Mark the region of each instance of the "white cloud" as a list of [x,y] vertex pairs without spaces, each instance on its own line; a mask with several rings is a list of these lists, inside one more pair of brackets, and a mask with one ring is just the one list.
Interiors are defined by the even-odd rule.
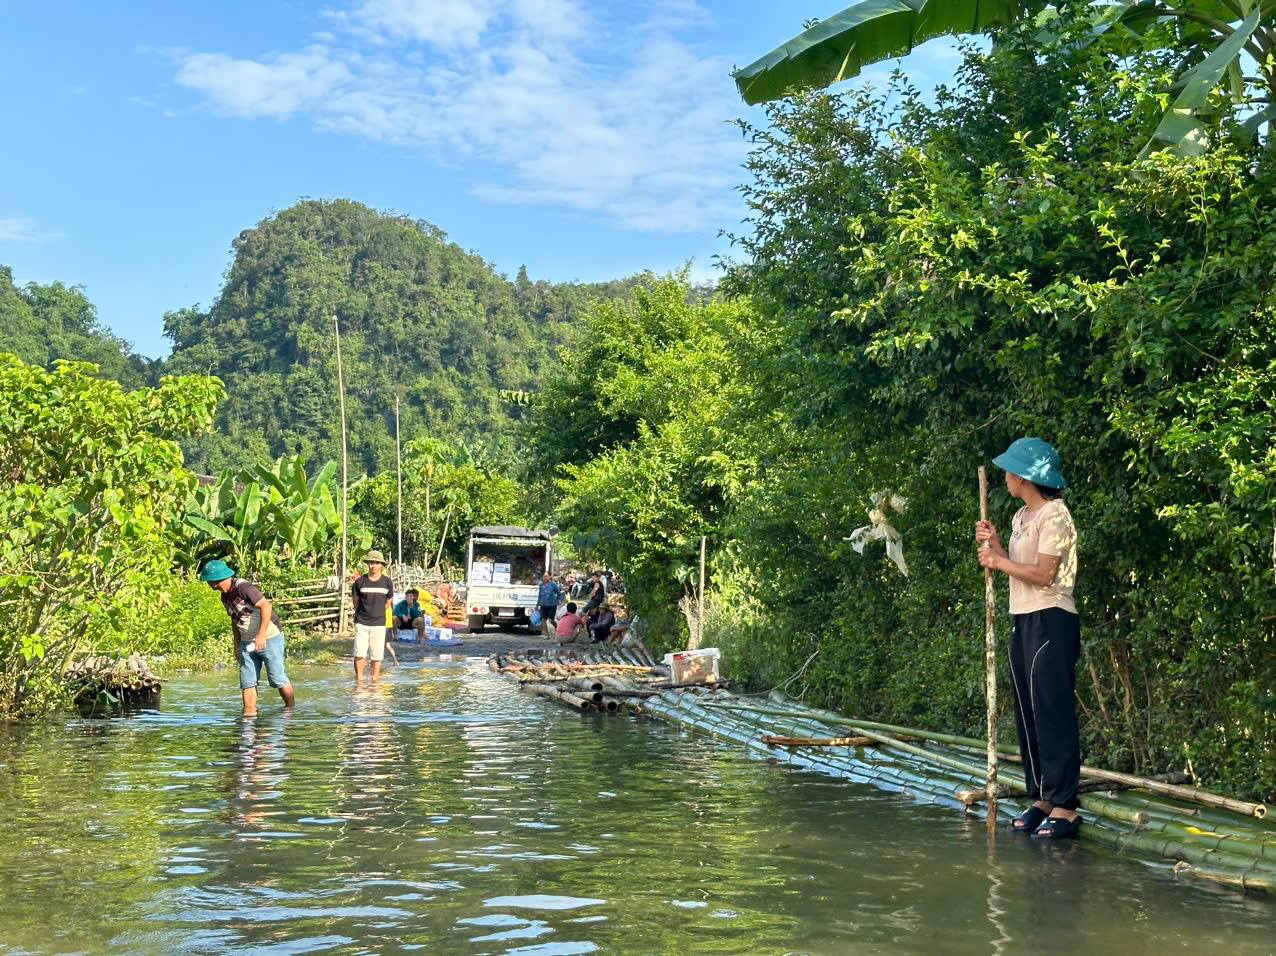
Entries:
[[8,218],[0,218],[0,242],[13,242],[30,243],[41,242],[54,236],[40,232],[35,222],[29,219],[20,217],[10,217]]
[[179,84],[201,92],[220,112],[235,116],[284,118],[294,113],[320,104],[323,98],[351,78],[346,65],[330,58],[325,47],[315,46],[301,52],[280,54],[261,61],[234,58],[220,53],[196,53],[182,57],[176,78]]
[[390,38],[413,40],[443,47],[472,47],[476,45],[494,12],[494,0],[366,0],[347,15],[349,20]]
[[497,170],[473,183],[472,192],[490,201],[554,206],[615,221],[631,229],[660,232],[696,231],[721,225],[739,209],[732,191],[745,150],[738,132],[726,123],[740,112],[726,58],[707,56],[685,34],[700,36],[706,12],[693,0],[657,0],[645,6],[641,20],[624,21],[602,3],[587,11],[579,0],[363,0],[358,6],[331,14],[339,34],[331,42],[255,59],[239,59],[223,53],[180,53],[177,81],[199,92],[213,111],[241,117],[307,117],[319,129],[419,148],[436,161]]

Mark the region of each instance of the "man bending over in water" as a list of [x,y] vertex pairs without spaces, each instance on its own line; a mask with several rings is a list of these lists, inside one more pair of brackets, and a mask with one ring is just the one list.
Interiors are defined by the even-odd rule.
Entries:
[[266,668],[270,686],[278,689],[285,706],[292,707],[295,702],[294,691],[284,666],[284,638],[279,619],[270,602],[255,585],[246,580],[235,578],[232,570],[224,561],[214,560],[205,565],[200,574],[200,579],[219,592],[222,603],[231,621],[239,667],[244,716],[255,716],[257,712],[258,688],[262,667]]

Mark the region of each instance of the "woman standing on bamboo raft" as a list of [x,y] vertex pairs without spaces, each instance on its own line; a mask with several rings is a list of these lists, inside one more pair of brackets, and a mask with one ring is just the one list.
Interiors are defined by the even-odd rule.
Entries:
[[980,565],[1008,575],[1013,632],[1009,651],[1017,729],[1028,792],[1036,801],[1013,821],[1013,830],[1047,840],[1075,836],[1083,819],[1077,814],[1080,752],[1075,695],[1075,672],[1080,653],[1080,633],[1073,593],[1077,572],[1077,534],[1073,519],[1060,494],[1066,484],[1056,450],[1040,438],[1020,438],[993,462],[1004,470],[1007,491],[1025,504],[1014,515],[1008,553],[991,521],[979,521],[976,526],[976,541],[987,546],[979,551]]

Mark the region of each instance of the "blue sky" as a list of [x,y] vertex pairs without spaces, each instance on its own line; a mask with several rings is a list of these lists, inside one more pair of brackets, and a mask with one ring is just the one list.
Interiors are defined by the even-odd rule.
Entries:
[[[712,255],[727,251],[717,232],[739,224],[742,142],[729,119],[758,116],[737,99],[729,73],[800,30],[802,19],[835,13],[848,0],[376,0],[81,3],[13,0],[0,11],[0,87],[8,141],[0,156],[0,263],[12,266],[17,282],[59,280],[84,286],[105,323],[151,356],[165,354],[162,313],[215,298],[235,235],[302,197],[344,197],[432,222],[511,276],[524,263],[533,278],[599,280],[646,269],[669,270],[692,258],[698,275],[710,275]],[[908,58],[910,71],[923,85],[952,67],[951,45],[934,44]]]

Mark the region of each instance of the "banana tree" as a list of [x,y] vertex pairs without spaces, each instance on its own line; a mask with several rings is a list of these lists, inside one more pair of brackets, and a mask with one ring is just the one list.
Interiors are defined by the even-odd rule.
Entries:
[[[1207,147],[1203,119],[1215,91],[1223,86],[1238,109],[1252,111],[1245,124],[1254,131],[1276,116],[1276,0],[1098,0],[1090,6],[1090,39],[1097,43],[1114,36],[1140,36],[1150,43],[1182,52],[1180,71],[1170,92],[1174,95],[1142,154],[1165,147],[1183,155],[1197,155]],[[1057,10],[1051,6],[1007,0],[863,0],[816,24],[735,74],[738,91],[749,105],[775,100],[802,89],[820,88],[855,77],[865,66],[907,54],[923,42],[945,35],[978,34],[1022,20],[1047,29]]]
[[292,558],[319,555],[328,549],[341,533],[341,521],[332,487],[336,464],[330,462],[308,479],[301,456],[286,456],[269,466],[255,465],[240,473],[222,472],[213,484],[200,487],[193,493],[178,531],[183,559],[194,565],[213,557],[228,557],[245,569],[251,568],[258,552],[281,552]]

